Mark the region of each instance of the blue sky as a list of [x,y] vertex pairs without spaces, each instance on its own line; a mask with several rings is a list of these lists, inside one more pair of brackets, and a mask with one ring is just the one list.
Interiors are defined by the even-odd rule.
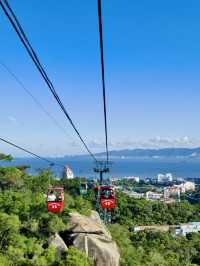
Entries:
[[[196,0],[190,1],[160,1],[102,0],[105,53],[105,63],[107,94],[109,135],[110,149],[145,147],[192,146],[200,145],[200,125],[199,121],[200,107],[200,37],[199,33],[200,23],[200,2]],[[92,0],[56,1],[23,1],[9,1],[13,8],[46,69],[67,109],[75,123],[93,151],[99,151],[104,149],[104,138],[102,97],[100,77],[100,67],[97,10],[97,1]],[[0,135],[32,150],[43,155],[57,155],[81,153],[85,151],[39,75],[4,15],[0,10],[0,61],[6,64],[18,77],[31,92],[59,122],[66,130],[66,136],[57,128],[47,116],[37,107],[33,101],[0,65]],[[0,149],[5,152],[10,152],[15,155],[24,155],[19,152],[0,143]]]

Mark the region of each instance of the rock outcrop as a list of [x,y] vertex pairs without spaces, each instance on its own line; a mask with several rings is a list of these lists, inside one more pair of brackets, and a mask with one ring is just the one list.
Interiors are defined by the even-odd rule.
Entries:
[[54,234],[56,235],[51,235],[53,236],[49,237],[48,241],[48,245],[51,245],[56,248],[57,253],[59,256],[63,253],[62,252],[69,250],[68,249],[65,243],[61,237],[57,234]]
[[112,239],[110,234],[101,220],[97,212],[93,211],[90,217],[84,216],[77,213],[70,213],[70,219],[68,229],[68,233],[70,234],[71,240],[74,246],[80,250],[84,251],[88,256],[92,258],[96,266],[118,266],[120,257],[117,245]]

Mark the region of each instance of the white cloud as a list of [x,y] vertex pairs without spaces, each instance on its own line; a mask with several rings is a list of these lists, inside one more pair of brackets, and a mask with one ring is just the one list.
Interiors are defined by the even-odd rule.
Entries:
[[14,116],[10,115],[9,117],[8,115],[8,119],[10,123],[15,125],[19,125],[18,121]]
[[105,147],[105,141],[99,140],[93,140],[88,142],[88,146],[92,148],[98,148],[96,149],[103,148]]
[[170,137],[163,138],[159,136],[158,137],[152,138],[147,141],[147,144],[151,145],[149,146],[154,146],[158,148],[163,147],[191,147],[198,146],[200,143],[200,141],[198,141],[194,139],[190,138],[187,136],[185,136],[177,138],[168,138]]
[[[110,150],[111,149],[124,149],[129,148],[127,149],[142,148],[157,148],[184,147],[193,147],[200,146],[200,140],[193,139],[186,136],[176,138],[162,137],[158,136],[153,138],[147,139],[135,140],[127,139],[119,141],[114,141],[109,143]],[[104,141],[100,141],[94,140],[96,141],[90,141],[89,143],[89,147],[95,149],[104,149],[105,147],[105,143]]]
[[[150,148],[148,149],[163,148],[184,147],[189,148],[196,147],[200,146],[200,140],[193,139],[186,136],[175,138],[157,136],[153,138],[148,139],[132,140],[128,138],[123,140],[117,141],[113,141],[109,143],[109,150],[133,149],[140,148]],[[37,144],[33,143],[29,143],[29,145],[24,145],[28,149],[42,156],[60,156],[69,155],[86,154],[86,151],[82,145],[77,141],[72,141],[74,142],[69,142],[62,145],[58,143],[51,143],[51,145],[47,145],[47,143],[39,143]],[[96,153],[97,152],[101,152],[105,151],[105,141],[101,139],[102,140],[98,140],[88,141],[87,143],[92,152]],[[0,143],[0,148],[2,152],[9,153],[15,156],[21,156],[23,157],[28,155],[23,152],[19,151],[5,144]],[[21,144],[23,147],[23,143]]]

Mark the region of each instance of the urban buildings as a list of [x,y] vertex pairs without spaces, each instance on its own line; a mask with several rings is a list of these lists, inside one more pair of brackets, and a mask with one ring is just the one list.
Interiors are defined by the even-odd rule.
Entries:
[[146,199],[151,200],[161,200],[159,199],[163,198],[163,194],[162,193],[158,193],[150,191],[149,191],[147,192],[146,193]]
[[[167,204],[170,204],[177,201],[180,202],[181,196],[180,198],[181,193],[185,193],[195,191],[195,182],[187,181],[182,178],[174,178],[170,172],[166,174],[158,174],[155,183],[155,179],[146,181],[148,179],[140,180],[140,177],[134,176],[125,177],[121,180],[124,181],[116,185],[116,190],[120,190],[129,196],[139,199],[143,198],[149,200],[158,200]],[[137,184],[133,183],[137,181]],[[134,182],[131,181],[134,180]]]
[[168,174],[158,174],[157,177],[157,182],[160,183],[172,182],[173,181],[173,177],[171,173],[166,173]]
[[166,198],[175,197],[173,196],[180,198],[180,195],[181,191],[179,187],[175,186],[170,186],[172,187],[164,187],[164,196],[165,200]]
[[195,191],[195,183],[193,182],[187,181],[181,184],[182,186],[182,191],[183,193],[189,191]]
[[129,177],[124,177],[124,179],[132,180],[138,183],[139,183],[140,179],[140,177],[138,176],[127,176]]
[[191,223],[176,225],[167,225],[169,224],[161,225],[160,225],[157,224],[148,226],[150,225],[135,226],[134,228],[134,232],[136,233],[140,231],[148,231],[161,232],[165,232],[169,231],[174,235],[178,235],[185,236],[189,233],[196,233],[200,232],[200,222],[189,222]]
[[131,197],[139,199],[144,198],[148,200],[161,200],[159,199],[163,198],[163,194],[161,193],[157,193],[155,192],[149,191],[145,193],[139,193],[132,191],[122,191],[126,194]]
[[169,199],[171,197],[173,198],[174,197],[178,198],[180,202],[180,194],[182,193],[186,193],[188,191],[195,191],[195,184],[196,183],[187,181],[180,184],[166,187],[164,187],[164,199]]
[[195,191],[195,184],[194,182],[186,181],[182,183],[177,185],[173,185],[173,186],[167,188],[171,191],[170,192],[174,193],[172,192],[179,193],[184,193],[188,191]]
[[123,192],[129,196],[135,198],[139,199],[144,198],[146,198],[146,194],[144,193],[139,193],[132,191],[124,190]]
[[175,234],[176,235],[180,235],[185,236],[189,233],[195,233],[200,232],[200,222],[192,222],[190,223],[185,224],[181,224],[177,226],[176,225]]

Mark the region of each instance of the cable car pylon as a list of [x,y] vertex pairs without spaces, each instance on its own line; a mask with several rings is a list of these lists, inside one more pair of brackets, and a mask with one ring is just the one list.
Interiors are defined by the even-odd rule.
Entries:
[[96,165],[94,168],[94,172],[99,173],[100,177],[100,185],[103,185],[103,175],[104,173],[108,173],[110,170],[109,164],[112,164],[106,161],[98,161],[97,160]]

